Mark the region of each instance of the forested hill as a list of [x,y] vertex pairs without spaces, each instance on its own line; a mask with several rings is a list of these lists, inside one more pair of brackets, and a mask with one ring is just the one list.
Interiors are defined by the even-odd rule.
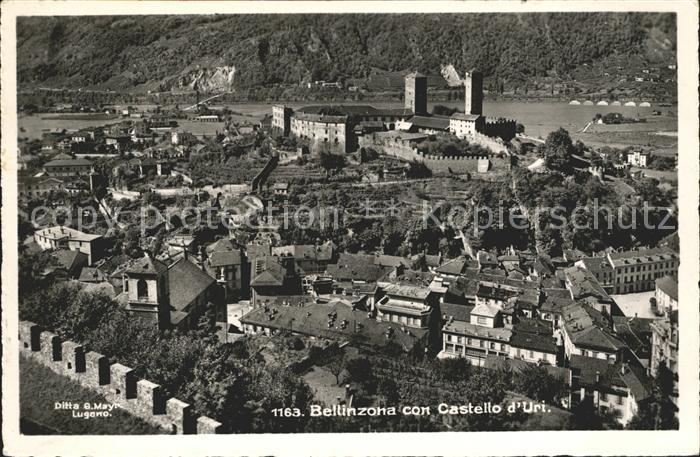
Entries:
[[564,79],[583,66],[598,65],[611,59],[617,62],[667,63],[675,59],[675,17],[671,14],[552,13],[548,14],[304,15],[62,17],[22,18],[18,21],[18,79],[21,86],[73,87],[164,90],[199,86],[203,90],[223,90],[283,83],[294,84],[313,80],[342,81],[366,78],[377,72],[415,70],[437,74],[442,66],[452,64],[460,73],[471,68],[481,69],[488,79],[496,77],[506,81],[527,81],[547,75]]

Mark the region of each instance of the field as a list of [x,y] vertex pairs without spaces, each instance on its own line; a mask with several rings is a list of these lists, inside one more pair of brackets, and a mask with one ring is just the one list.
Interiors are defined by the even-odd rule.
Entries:
[[78,418],[72,417],[73,410],[55,409],[57,402],[70,402],[82,405],[87,402],[93,404],[98,403],[107,404],[105,398],[56,373],[34,361],[20,357],[20,415],[23,427],[21,432],[28,433],[76,435],[91,434],[97,435],[110,434],[161,434],[161,430],[119,409],[112,410],[110,417]]

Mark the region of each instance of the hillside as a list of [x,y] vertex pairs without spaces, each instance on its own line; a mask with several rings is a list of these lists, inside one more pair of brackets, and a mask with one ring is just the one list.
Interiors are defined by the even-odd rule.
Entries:
[[460,72],[478,67],[485,73],[487,89],[498,81],[507,86],[525,83],[546,77],[568,80],[583,66],[596,66],[611,59],[664,64],[675,62],[675,19],[673,15],[591,13],[549,14],[394,15],[303,15],[62,17],[34,17],[18,19],[18,80],[21,87],[57,87],[107,89],[122,91],[197,89],[204,92],[225,91],[279,84],[298,84],[310,81],[370,81],[385,72],[400,72],[415,69],[435,75],[450,64]]

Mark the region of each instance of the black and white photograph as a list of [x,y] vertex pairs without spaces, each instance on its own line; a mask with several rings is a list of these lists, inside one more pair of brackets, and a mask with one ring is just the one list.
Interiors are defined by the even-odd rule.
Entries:
[[[17,386],[3,393],[3,404],[14,402],[13,417],[3,408],[3,419],[24,444],[70,437],[130,443],[140,435],[191,435],[193,446],[227,434],[234,443],[251,435],[271,442],[287,437],[336,443],[333,448],[287,449],[278,453],[337,455],[343,434],[432,441],[436,455],[469,454],[470,435],[483,442],[560,439],[560,453],[572,454],[569,433],[578,432],[595,447],[596,436],[614,436],[617,456],[639,439],[656,441],[647,452],[698,453],[698,294],[697,3],[680,1],[654,7],[627,0],[620,7],[556,9],[545,2],[447,2],[433,11],[382,2],[333,9],[334,2],[309,3],[306,8],[269,2],[199,6],[192,2],[145,2],[81,9],[80,1],[51,14],[51,2],[36,2],[33,9],[5,14],[22,1],[3,4],[3,178],[3,385],[9,372]],[[460,448],[441,451],[442,435]],[[217,455],[243,453],[228,444]],[[163,436],[173,455],[180,442]]]

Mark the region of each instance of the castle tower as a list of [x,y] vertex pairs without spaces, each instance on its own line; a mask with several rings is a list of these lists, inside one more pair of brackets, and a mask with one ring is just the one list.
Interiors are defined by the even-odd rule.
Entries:
[[483,73],[473,70],[471,72],[467,72],[464,80],[465,90],[465,113],[470,114],[483,115]]
[[292,109],[283,105],[273,105],[272,110],[272,123],[271,125],[273,134],[283,136],[289,136],[290,131],[291,117],[293,113]]
[[405,76],[405,108],[412,110],[415,115],[423,115],[427,114],[427,77],[421,73],[415,72]]
[[132,315],[158,323],[159,329],[167,329],[170,325],[169,278],[167,266],[158,260],[147,255],[136,262],[124,272],[123,283],[123,291],[127,297],[127,309]]

